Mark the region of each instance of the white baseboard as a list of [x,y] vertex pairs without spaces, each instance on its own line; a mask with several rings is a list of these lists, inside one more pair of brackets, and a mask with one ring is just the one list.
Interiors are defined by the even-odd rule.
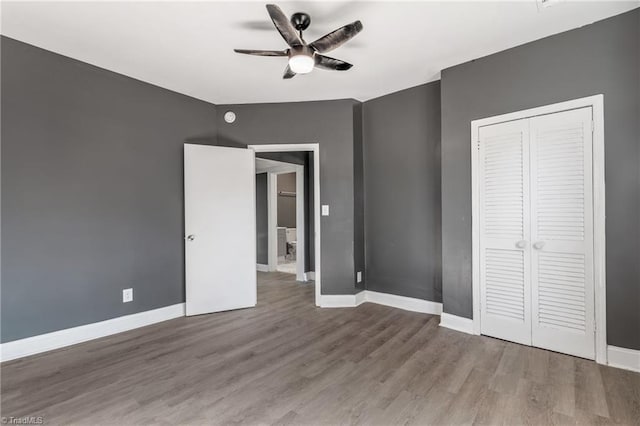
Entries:
[[269,266],[270,265],[262,264],[257,264],[256,267],[257,271],[265,272],[269,272],[270,271]]
[[438,315],[440,315],[442,308],[442,303],[434,302],[413,298],[366,290],[353,295],[322,295],[321,298],[320,306],[324,308],[332,308],[355,307],[367,302],[393,307],[409,311]]
[[307,271],[309,272],[305,272],[306,278],[306,280],[315,280],[315,271]]
[[474,334],[473,325],[473,320],[466,318],[453,315],[442,312],[441,317],[440,326],[455,330],[461,332],[470,334]]
[[356,295],[320,295],[320,307],[325,308],[338,308],[353,307],[357,306],[356,303]]
[[633,371],[640,372],[640,350],[636,350],[608,345],[607,350],[608,365],[614,367]]
[[442,304],[438,302],[434,302],[421,299],[414,298],[390,294],[366,290],[365,301],[415,312],[440,315],[442,311]]
[[4,343],[0,345],[0,361],[3,362],[60,348],[122,332],[183,316],[185,315],[185,304],[181,303],[165,307],[80,326]]

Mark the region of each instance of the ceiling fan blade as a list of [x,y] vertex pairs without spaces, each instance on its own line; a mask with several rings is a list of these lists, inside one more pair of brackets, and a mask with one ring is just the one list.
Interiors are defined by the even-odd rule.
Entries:
[[344,71],[350,69],[353,65],[344,61],[337,59],[318,54],[315,55],[316,66],[323,69],[331,70]]
[[360,21],[356,21],[344,26],[318,39],[309,45],[317,51],[323,53],[333,50],[355,36],[364,28]]
[[290,47],[305,45],[304,44],[300,36],[290,22],[288,18],[277,5],[271,4],[267,4],[266,7],[271,18],[276,28]]
[[237,53],[252,55],[263,56],[288,56],[288,49],[280,51],[281,50],[262,50],[242,49],[233,49]]
[[289,79],[293,78],[296,74],[296,73],[292,71],[289,65],[287,65],[283,77],[283,79]]

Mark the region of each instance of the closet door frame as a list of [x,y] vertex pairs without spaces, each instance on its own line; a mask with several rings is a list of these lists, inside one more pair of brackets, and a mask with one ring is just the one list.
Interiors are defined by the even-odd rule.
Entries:
[[593,184],[594,268],[595,310],[595,362],[607,365],[606,315],[606,284],[605,191],[604,124],[604,109],[603,94],[591,96],[477,120],[471,121],[472,197],[472,284],[473,306],[473,334],[481,335],[480,282],[480,225],[479,221],[480,207],[479,180],[479,131],[480,127],[516,120],[581,108],[592,107],[593,127]]

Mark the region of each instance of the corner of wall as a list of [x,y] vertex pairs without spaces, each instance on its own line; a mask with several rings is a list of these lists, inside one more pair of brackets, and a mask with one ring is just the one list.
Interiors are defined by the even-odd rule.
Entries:
[[[365,241],[364,206],[364,172],[363,141],[363,104],[358,101],[354,101],[353,108],[353,140],[354,206],[354,241],[353,245],[354,251],[354,285],[357,290],[366,290],[366,274],[365,255],[366,245]],[[358,283],[358,271],[361,276],[361,281]]]

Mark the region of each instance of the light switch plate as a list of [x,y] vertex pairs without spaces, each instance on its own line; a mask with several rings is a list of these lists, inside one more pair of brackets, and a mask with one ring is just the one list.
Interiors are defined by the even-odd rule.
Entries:
[[122,296],[123,303],[125,303],[133,301],[133,289],[131,288],[127,288],[129,289],[123,289]]
[[358,270],[356,278],[358,283],[362,281],[362,273],[363,272],[359,271]]
[[322,205],[322,216],[329,216],[329,205]]

